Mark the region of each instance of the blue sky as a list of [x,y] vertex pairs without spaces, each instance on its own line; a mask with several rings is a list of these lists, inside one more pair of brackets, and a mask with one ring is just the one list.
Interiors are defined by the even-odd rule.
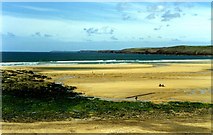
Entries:
[[192,2],[182,3],[161,2],[157,3],[152,2],[148,3],[143,2],[125,3],[119,3],[113,2],[109,3],[103,2],[98,3],[92,2],[66,2],[45,2],[40,3],[36,2],[24,3],[18,2],[2,3],[2,26],[1,33],[3,42],[2,47],[2,51],[48,51],[57,50],[66,51],[112,49],[119,49],[137,47],[155,47],[181,45],[207,45],[211,44],[211,3]]

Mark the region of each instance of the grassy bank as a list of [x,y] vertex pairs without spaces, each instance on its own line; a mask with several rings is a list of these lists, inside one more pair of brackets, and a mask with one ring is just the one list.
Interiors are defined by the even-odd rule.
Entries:
[[80,118],[78,119],[87,118],[98,117],[102,119],[133,119],[135,118],[140,119],[154,117],[163,117],[161,118],[176,116],[187,116],[200,115],[204,113],[207,114],[209,109],[213,106],[209,104],[200,103],[180,102],[171,102],[163,104],[154,104],[150,102],[115,102],[105,101],[97,99],[91,99],[80,97],[76,97],[72,99],[66,98],[57,99],[51,100],[45,100],[17,98],[15,100],[14,97],[8,96],[3,96],[3,107],[2,111],[4,121],[23,122],[47,121],[64,120],[75,118]]
[[120,102],[106,101],[95,98],[84,97],[74,91],[76,87],[68,86],[63,86],[60,84],[56,84],[50,80],[52,79],[46,76],[40,75],[33,72],[24,70],[20,71],[8,70],[10,71],[3,71],[2,79],[3,83],[2,108],[2,117],[4,121],[12,122],[27,122],[44,121],[67,120],[74,118],[80,118],[78,119],[88,118],[111,119],[146,119],[154,117],[159,118],[168,118],[176,116],[179,117],[187,117],[195,115],[203,115],[208,114],[213,105],[212,104],[192,102],[171,102],[159,104],[155,104],[151,102],[139,102],[141,101],[133,102]]

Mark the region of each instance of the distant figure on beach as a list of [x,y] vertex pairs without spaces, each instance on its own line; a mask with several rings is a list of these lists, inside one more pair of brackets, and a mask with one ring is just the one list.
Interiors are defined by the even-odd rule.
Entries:
[[136,102],[138,98],[136,95],[135,98]]
[[159,84],[159,87],[165,87],[165,85],[163,84]]

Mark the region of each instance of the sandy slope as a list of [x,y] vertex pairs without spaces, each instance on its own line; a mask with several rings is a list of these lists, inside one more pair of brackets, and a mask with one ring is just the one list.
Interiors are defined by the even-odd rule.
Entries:
[[59,121],[55,122],[47,122],[25,123],[3,123],[3,133],[166,133],[170,132],[179,133],[210,133],[211,131],[211,125],[210,116],[206,116],[202,118],[200,118],[196,117],[192,118],[160,119],[140,120],[94,120],[90,119],[86,120]]

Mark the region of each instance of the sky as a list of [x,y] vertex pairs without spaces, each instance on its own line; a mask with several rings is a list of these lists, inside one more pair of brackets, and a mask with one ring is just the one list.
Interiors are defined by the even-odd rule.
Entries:
[[28,2],[3,2],[2,5],[1,24],[1,28],[0,32],[2,36],[2,51],[40,51],[44,52],[49,51],[67,51],[90,50],[115,49],[119,49],[139,47],[164,47],[178,45],[211,45],[211,2],[125,2],[78,2]]

